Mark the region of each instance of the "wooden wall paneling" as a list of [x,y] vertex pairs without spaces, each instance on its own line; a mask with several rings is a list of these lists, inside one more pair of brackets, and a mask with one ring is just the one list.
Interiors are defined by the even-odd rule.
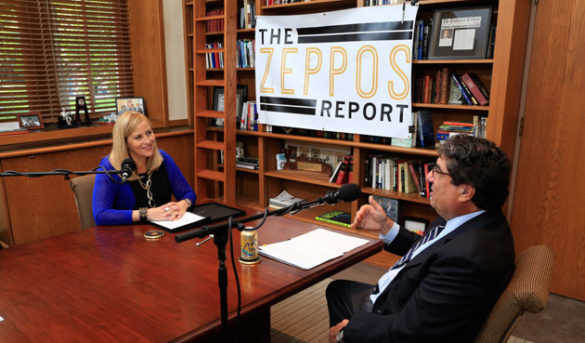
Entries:
[[508,0],[499,2],[497,29],[491,87],[488,122],[486,132],[488,138],[497,143],[508,155],[512,160],[514,153],[519,109],[522,87],[523,72],[526,53],[526,43],[528,34],[530,9],[532,5],[532,0]]
[[[73,193],[70,188],[69,181],[60,176],[47,176],[37,178],[15,177],[5,180],[6,196],[9,202],[9,213],[14,241],[16,245],[39,240],[61,234],[80,230],[80,225]],[[2,160],[2,165],[6,170],[27,171],[49,171],[55,169],[84,170],[90,170],[95,167],[101,158],[109,152],[110,148],[105,146],[95,148],[19,157]]]
[[165,127],[168,123],[168,109],[164,41],[164,29],[162,0],[128,0],[128,6],[132,55],[134,95],[144,97],[146,111],[151,120],[158,122],[162,122]]
[[580,208],[585,195],[585,178],[581,175],[585,169],[585,148],[582,141],[585,124],[583,118],[585,79],[585,46],[582,41],[585,36],[585,3],[580,0],[559,1],[540,1],[536,8],[536,15],[526,99],[523,134],[521,140],[511,222],[517,253],[535,244],[546,244],[552,248],[556,256],[552,279],[551,292],[585,301],[585,213]]
[[[10,224],[10,219],[8,209],[8,200],[5,193],[5,178],[0,178],[0,241],[9,246],[14,245],[14,242]],[[2,166],[2,161],[0,161],[0,171],[6,171]]]
[[[17,177],[8,177],[1,180],[0,187],[4,186],[5,196],[0,195],[0,239],[6,243],[21,244],[39,240],[61,234],[80,230],[80,225],[73,193],[70,188],[68,181],[61,176],[46,176],[37,178]],[[96,167],[101,159],[111,151],[111,140],[105,140],[91,146],[87,144],[78,144],[67,149],[63,147],[50,149],[38,149],[38,153],[3,158],[0,162],[3,171],[8,170],[23,171],[50,171],[56,169],[66,169],[74,171],[83,171],[90,170]],[[159,134],[157,141],[160,147],[169,153],[177,164],[190,185],[194,184],[192,133],[188,132]],[[4,226],[9,227],[9,232],[5,232]],[[2,198],[6,202],[6,206],[2,205]]]
[[157,142],[160,148],[169,153],[192,188],[194,187],[194,166],[193,141],[193,136],[191,135],[184,135],[169,137],[157,138]]

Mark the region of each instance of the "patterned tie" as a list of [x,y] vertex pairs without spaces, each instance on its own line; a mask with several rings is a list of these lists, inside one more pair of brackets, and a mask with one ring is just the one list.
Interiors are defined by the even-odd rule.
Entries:
[[422,245],[427,242],[432,240],[437,237],[438,234],[443,230],[445,226],[440,225],[434,227],[424,236],[419,239],[416,243],[401,259],[396,262],[396,264],[391,267],[391,270],[398,268],[402,266],[410,261],[414,252]]

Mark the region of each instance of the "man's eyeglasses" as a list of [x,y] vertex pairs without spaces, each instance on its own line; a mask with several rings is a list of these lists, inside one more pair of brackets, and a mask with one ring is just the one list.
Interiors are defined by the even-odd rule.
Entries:
[[449,173],[441,171],[439,165],[435,163],[431,163],[433,164],[429,164],[429,170],[434,173],[446,175],[450,175]]

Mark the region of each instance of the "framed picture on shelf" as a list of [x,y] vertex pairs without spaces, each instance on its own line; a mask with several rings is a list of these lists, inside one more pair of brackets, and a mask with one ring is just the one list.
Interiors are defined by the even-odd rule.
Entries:
[[32,113],[20,114],[18,115],[18,119],[21,128],[29,129],[40,129],[44,128],[44,125],[40,113],[36,112]]
[[416,233],[420,235],[424,235],[425,232],[429,225],[429,221],[427,219],[411,217],[405,216],[403,219],[403,227],[408,230]]
[[478,6],[474,7],[439,9],[435,10],[433,17],[433,22],[429,53],[429,59],[485,59],[489,43],[489,37],[491,22],[492,10],[492,6]]
[[[240,118],[242,110],[243,103],[248,100],[248,89],[247,85],[237,85],[236,102],[236,115],[238,122]],[[224,91],[223,87],[213,87],[213,97],[212,110],[217,111],[224,111]],[[216,126],[223,127],[223,118],[217,118],[215,124]]]
[[145,110],[144,99],[143,97],[119,97],[115,99],[116,104],[117,114],[120,115],[127,111],[135,111],[147,115]]

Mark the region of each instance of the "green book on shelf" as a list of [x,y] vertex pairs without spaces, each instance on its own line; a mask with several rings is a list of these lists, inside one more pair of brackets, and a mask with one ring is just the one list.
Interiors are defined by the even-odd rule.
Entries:
[[332,211],[325,213],[315,217],[316,220],[338,225],[349,228],[351,225],[351,217],[350,213],[342,211]]

